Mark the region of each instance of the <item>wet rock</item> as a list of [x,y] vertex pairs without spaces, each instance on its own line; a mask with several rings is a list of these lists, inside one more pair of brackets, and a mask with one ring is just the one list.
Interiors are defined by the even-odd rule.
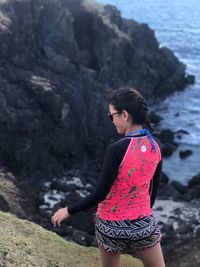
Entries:
[[191,224],[195,225],[199,225],[199,220],[197,219],[192,219],[191,222]]
[[159,187],[158,194],[158,195],[162,194],[159,192],[163,192],[160,190],[166,190],[164,189],[167,184],[168,184],[169,180],[168,176],[164,173],[162,173],[161,179]]
[[190,188],[194,187],[198,185],[200,185],[200,173],[192,177],[188,184],[188,185]]
[[200,238],[200,226],[196,231],[196,235],[194,235],[198,238]]
[[176,136],[176,138],[181,139],[183,135],[188,134],[189,134],[189,132],[185,130],[181,129],[175,132]]
[[164,173],[162,173],[161,182],[161,186],[164,184],[168,184],[169,180],[169,177]]
[[162,152],[163,156],[171,156],[173,153],[177,148],[177,144],[174,140],[175,136],[175,133],[168,129],[164,129],[166,130],[163,130],[159,133],[157,133],[157,137],[158,137],[162,144]]
[[74,191],[74,190],[83,188],[84,185],[82,183],[79,178],[77,178],[79,182],[80,183],[75,183],[74,181],[69,179],[56,179],[52,180],[51,185],[51,189],[55,189],[62,192],[67,192]]
[[171,185],[179,192],[182,194],[184,194],[188,192],[188,190],[187,186],[185,186],[179,182],[177,181],[171,181]]
[[156,210],[161,211],[163,210],[163,207],[157,207]]
[[[182,212],[180,208],[176,208],[174,211],[174,214],[177,215],[181,215]],[[179,219],[179,223],[181,221],[180,217]]]
[[173,144],[168,143],[164,143],[162,146],[162,152],[163,156],[171,156],[176,149],[177,147]]
[[159,199],[169,199],[178,200],[182,199],[181,196],[181,194],[170,184],[165,184],[167,185],[163,185],[159,190],[158,193]]
[[196,174],[198,175],[193,176],[191,180],[188,182],[187,191],[188,191],[186,195],[188,199],[188,201],[192,200],[193,199],[198,198],[196,199],[200,198],[200,174]]
[[164,233],[164,236],[162,241],[165,245],[171,242],[170,240],[174,240],[176,236],[176,233],[174,229],[172,224],[166,224],[164,225],[163,225],[162,229],[162,233]]
[[190,197],[190,200],[197,198],[200,198],[200,185],[199,185],[195,187],[190,189],[189,190],[187,195],[191,196]]
[[173,143],[174,141],[175,133],[168,129],[164,129],[166,130],[162,130],[158,135],[160,141],[165,144],[166,143]]
[[180,151],[179,154],[181,159],[184,159],[193,154],[194,153],[190,150],[186,150],[184,151]]
[[185,80],[187,84],[194,84],[195,82],[195,76],[193,75],[186,75]]
[[177,230],[177,233],[183,236],[187,236],[187,238],[189,234],[189,237],[192,237],[193,231],[193,229],[191,225],[183,222],[182,223]]
[[175,133],[178,134],[189,134],[189,132],[185,130],[181,129],[182,130],[179,130]]
[[149,116],[151,123],[158,124],[163,118],[154,112],[150,112]]

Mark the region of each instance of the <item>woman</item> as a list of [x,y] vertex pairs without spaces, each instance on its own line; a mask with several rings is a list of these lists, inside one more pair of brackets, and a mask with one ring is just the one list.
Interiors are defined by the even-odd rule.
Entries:
[[109,109],[110,113],[108,115],[111,119],[118,133],[125,135],[125,137],[109,146],[105,155],[104,162],[100,178],[95,189],[94,193],[90,195],[80,202],[68,206],[68,207],[59,209],[52,217],[52,224],[59,226],[64,219],[75,213],[91,207],[98,203],[98,207],[95,219],[95,232],[99,247],[101,256],[102,267],[120,267],[120,254],[124,253],[132,255],[139,258],[143,262],[145,267],[164,267],[165,265],[160,244],[161,234],[155,219],[152,215],[152,207],[154,203],[157,192],[162,170],[162,162],[160,148],[157,141],[152,137],[150,133],[145,127],[150,128],[147,103],[140,93],[134,89],[130,88],[122,88],[114,91],[109,100]]

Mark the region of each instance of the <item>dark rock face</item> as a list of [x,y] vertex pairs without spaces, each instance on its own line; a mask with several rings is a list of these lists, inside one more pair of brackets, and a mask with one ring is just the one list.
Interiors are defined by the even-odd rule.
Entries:
[[167,174],[162,173],[162,176],[160,185],[158,193],[159,199],[172,199],[176,201],[184,201],[189,202],[195,199],[200,199],[200,174],[194,175],[190,181],[189,181],[188,185],[184,185],[177,181],[172,180],[169,184],[169,178],[165,175]]
[[189,182],[189,187],[192,188],[196,186],[200,186],[200,173],[192,177],[190,181]]
[[184,150],[186,151],[181,151],[179,152],[180,158],[184,159],[191,155],[193,152],[190,150]]
[[166,185],[160,188],[159,191],[159,199],[169,199],[180,200],[181,196],[179,192],[170,184],[166,184]]
[[9,210],[9,208],[8,204],[4,198],[0,195],[0,210],[6,212],[10,211]]
[[24,0],[1,1],[0,6],[0,81],[0,145],[0,164],[12,170],[18,177],[40,183],[42,178],[57,176],[62,176],[64,172],[74,166],[88,169],[88,158],[93,159],[89,167],[90,171],[99,169],[99,158],[102,158],[108,140],[113,134],[112,126],[106,118],[107,109],[106,96],[108,88],[116,88],[122,85],[136,86],[149,100],[156,96],[165,97],[173,91],[184,88],[186,84],[185,73],[185,67],[168,48],[160,48],[152,30],[145,24],[140,24],[133,20],[122,19],[119,11],[111,6],[104,7],[100,5],[80,0],[57,1],[31,0]]
[[193,176],[191,180],[190,180],[188,185],[189,191],[190,199],[196,198],[200,198],[200,174],[196,174],[198,175]]
[[173,143],[174,141],[174,134],[171,130],[167,129],[165,130],[164,130],[160,132],[158,138],[159,136],[160,141],[163,143]]
[[185,80],[186,78],[186,83],[190,84],[194,84],[195,82],[195,76],[193,75],[186,75]]
[[200,265],[200,256],[199,252],[200,246],[200,239],[198,238],[194,239],[189,241],[187,241],[182,245],[177,245],[176,248],[173,249],[173,254],[170,250],[170,253],[166,255],[166,259],[167,259],[166,265],[169,267],[176,267],[180,266],[191,267],[196,267]]
[[176,181],[171,181],[171,185],[178,191],[183,194],[186,194],[188,190],[186,189],[188,189],[187,186],[182,185],[180,182]]
[[161,142],[162,144],[162,155],[165,156],[171,156],[176,149],[177,148],[177,144],[174,140],[175,136],[175,133],[168,129],[165,129],[158,133],[155,133],[155,136],[157,136]]
[[25,218],[31,220],[36,220],[40,218],[37,214],[38,199],[38,195],[37,190],[35,190],[32,186],[30,187],[27,182],[25,185],[22,181],[22,183],[17,183],[15,178],[12,173],[9,172],[4,169],[0,169],[0,210],[3,211],[9,212],[16,215],[21,218]]
[[176,149],[176,146],[173,144],[168,143],[164,143],[163,145],[162,143],[162,148],[163,156],[171,156]]
[[149,116],[151,123],[155,124],[155,125],[159,124],[159,123],[163,118],[154,112],[150,112],[149,115]]

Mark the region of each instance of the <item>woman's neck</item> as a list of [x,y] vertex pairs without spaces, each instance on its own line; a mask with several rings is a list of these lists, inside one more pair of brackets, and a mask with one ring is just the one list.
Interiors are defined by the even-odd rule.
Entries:
[[[143,125],[131,125],[128,127],[127,128],[125,132],[125,135],[130,134],[128,133],[132,132],[143,129],[142,126]],[[138,133],[134,133],[136,134],[132,134],[134,135],[138,135]]]

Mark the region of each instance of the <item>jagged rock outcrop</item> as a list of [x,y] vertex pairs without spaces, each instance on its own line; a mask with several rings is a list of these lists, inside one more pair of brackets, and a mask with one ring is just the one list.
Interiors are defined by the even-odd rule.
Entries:
[[[0,2],[0,146],[0,164],[7,167],[22,179],[27,179],[37,183],[54,176],[62,176],[65,171],[76,165],[86,171],[98,170],[98,162],[105,150],[105,146],[109,138],[113,135],[112,127],[106,117],[107,109],[106,99],[107,89],[125,85],[135,86],[149,99],[158,96],[163,97],[176,90],[184,88],[188,79],[185,74],[185,67],[173,54],[170,50],[164,47],[160,48],[153,31],[145,24],[140,24],[133,20],[123,19],[117,9],[111,6],[102,6],[92,1],[80,0],[5,0]],[[93,160],[88,169],[88,158]]]
[[0,211],[4,211],[12,213],[21,218],[24,218],[37,221],[39,222],[41,221],[39,216],[38,213],[37,206],[38,208],[38,195],[39,197],[38,191],[31,186],[27,183],[21,182],[17,182],[13,174],[9,172],[4,169],[0,169]]

